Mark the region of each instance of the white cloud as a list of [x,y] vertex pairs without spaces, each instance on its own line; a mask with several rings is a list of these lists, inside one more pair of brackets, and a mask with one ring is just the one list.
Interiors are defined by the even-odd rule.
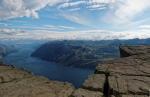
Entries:
[[[127,24],[131,23],[133,19],[135,19],[137,15],[143,14],[144,11],[149,9],[150,7],[150,0],[79,0],[75,1],[70,1],[63,3],[59,5],[59,9],[63,9],[65,8],[64,12],[66,10],[70,10],[72,8],[77,8],[82,11],[82,9],[84,9],[83,11],[87,10],[91,10],[95,11],[99,10],[100,13],[100,10],[104,10],[107,12],[105,13],[98,18],[102,18],[99,20],[103,20],[104,18],[104,22],[108,23],[117,24],[125,23]],[[82,14],[82,13],[83,12],[79,13]],[[103,18],[100,17],[102,16]],[[105,10],[106,9],[108,10]]]
[[77,11],[81,10],[81,8],[72,8],[70,9],[68,10],[70,11],[74,11],[72,12]]
[[86,1],[76,1],[74,2],[66,2],[58,6],[59,9],[63,8],[72,7],[77,7],[82,4],[86,4],[88,2]]
[[[45,25],[41,26],[31,25],[33,26],[29,25],[31,26],[25,25],[21,26],[11,26],[10,28],[18,29],[22,29],[35,30],[40,30],[53,31],[70,31],[75,29],[75,27],[62,25]],[[4,27],[2,28],[6,28],[8,27]]]
[[[150,7],[150,0],[117,0],[117,2],[112,5],[112,10],[111,8],[109,12],[108,10],[108,18],[111,18],[113,22],[114,21],[120,23],[129,22],[133,21],[131,20],[133,19],[138,15],[143,13],[144,11],[149,9]],[[107,21],[107,18],[106,19]]]
[[102,8],[105,7],[107,8],[108,7],[112,4],[116,2],[118,0],[89,0],[87,8],[93,8],[98,9],[96,8],[100,9],[102,6]]
[[115,3],[115,0],[78,0],[76,1],[70,1],[63,3],[58,6],[59,9],[62,9],[67,8],[65,9],[69,8],[67,9],[73,8],[77,8],[75,7],[80,8],[78,7],[82,8],[86,8],[87,10],[90,9],[95,9],[96,10],[101,9],[105,7],[105,10],[109,4]]
[[81,15],[82,14],[74,13],[62,13],[59,15],[70,21],[75,23],[85,25],[89,25],[90,24],[90,20],[86,19],[88,18]]
[[[97,7],[95,8],[95,6],[98,6],[100,7],[105,4],[105,5],[114,1],[115,0],[80,0],[76,1],[66,0],[0,0],[0,20],[7,19],[9,19],[19,17],[31,17],[38,18],[38,16],[39,18],[38,11],[46,7],[47,6],[51,6],[58,5],[55,7],[59,7],[57,8],[61,9],[69,7],[73,9],[75,8],[79,10],[79,8],[80,8],[82,4],[86,6],[87,6],[88,9],[94,8],[96,9]],[[76,10],[71,10],[74,11]]]
[[142,29],[150,29],[150,25],[140,25],[139,28]]
[[132,31],[115,32],[104,30],[93,30],[81,31],[65,32],[53,32],[46,30],[33,30],[32,33],[30,31],[26,31],[11,29],[0,29],[0,39],[5,40],[21,40],[25,39],[40,40],[105,40],[122,39],[132,39],[136,38],[143,39],[150,38],[150,30],[146,30]]
[[26,16],[27,17],[31,17],[38,18],[38,11],[47,6],[52,6],[59,3],[66,1],[67,0],[60,0],[62,1],[58,0],[1,0],[0,3],[0,20],[5,19],[9,19],[18,17],[22,17]]
[[[91,15],[91,10],[94,11],[95,11],[99,10],[97,14],[99,14],[101,10],[107,9],[107,12],[103,14],[100,14],[99,20],[97,17],[97,22],[101,22],[102,18],[106,23],[108,22],[113,24],[122,23],[130,23],[135,17],[143,12],[149,8],[150,8],[150,0],[0,0],[0,20],[7,19],[9,19],[19,17],[32,17],[37,18],[39,17],[38,13],[39,11],[47,6],[55,6],[56,10],[60,10],[58,12],[58,14],[62,14],[63,17],[67,19],[74,22],[81,24],[85,24],[88,19],[91,24],[93,23],[91,21],[95,20],[95,18],[89,18],[93,16],[90,16],[88,17],[88,13],[90,15]],[[78,12],[76,11],[80,10],[80,15],[71,15],[69,15],[73,13],[66,13],[66,11],[73,12]],[[89,13],[88,12],[88,10],[90,10]],[[83,10],[83,14],[82,12]]]

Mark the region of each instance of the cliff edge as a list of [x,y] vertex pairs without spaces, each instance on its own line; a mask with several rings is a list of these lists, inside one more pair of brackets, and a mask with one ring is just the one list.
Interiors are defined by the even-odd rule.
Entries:
[[55,81],[51,81],[46,78],[38,76],[31,75],[31,74],[25,71],[16,69],[16,68],[8,66],[0,65],[0,97],[67,97],[71,95],[74,89],[74,88],[71,84],[64,82]]
[[[120,48],[120,52],[121,58],[105,62],[106,63],[100,64],[96,67],[96,69],[95,74],[89,76],[89,77],[84,83],[81,89],[84,89],[87,91],[93,92],[96,93],[103,93],[104,97],[144,97],[149,97],[150,83],[150,46],[121,46]],[[74,95],[79,95],[74,97],[83,97],[80,95],[84,95],[83,94],[78,92],[80,89],[78,91],[77,89]],[[94,96],[83,96],[84,97],[103,97],[103,96],[98,95],[100,96],[92,95]]]

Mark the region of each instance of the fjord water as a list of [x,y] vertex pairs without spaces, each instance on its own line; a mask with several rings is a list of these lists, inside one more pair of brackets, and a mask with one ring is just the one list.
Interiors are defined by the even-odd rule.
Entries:
[[[43,40],[45,41],[39,40],[41,41],[35,40],[16,40],[12,41],[8,40],[1,40],[0,43],[2,43],[8,46],[10,46],[15,47],[11,49],[15,49],[13,52],[8,54],[4,59],[4,63],[15,66],[15,67],[27,70],[36,75],[39,75],[44,76],[50,79],[50,80],[54,80],[70,82],[71,83],[77,87],[80,87],[84,81],[86,78],[87,80],[88,75],[92,74],[94,71],[94,69],[85,69],[70,67],[66,67],[61,64],[58,64],[50,62],[45,61],[31,57],[31,53],[32,53],[43,44],[50,40]],[[114,58],[119,57],[119,51],[118,49],[120,44],[133,45],[139,45],[143,44],[146,45],[150,45],[150,39],[145,39],[141,40],[137,39],[133,39],[131,40],[119,40],[101,41],[81,41],[75,42],[77,41],[72,41],[73,44],[84,45],[82,44],[88,45],[102,47],[108,47],[106,48],[102,48],[98,53],[102,54],[103,55],[102,58],[104,57],[107,59],[106,57],[111,56]],[[109,47],[114,47],[112,48]]]
[[55,63],[49,62],[34,58],[30,57],[31,53],[39,46],[44,42],[39,42],[38,44],[35,40],[35,42],[25,41],[27,42],[22,41],[24,42],[19,41],[21,42],[17,43],[19,42],[15,43],[13,42],[12,44],[16,46],[17,51],[14,52],[7,55],[4,59],[5,64],[13,65],[14,66],[21,69],[24,69],[36,75],[44,76],[50,79],[51,80],[55,80],[68,82],[72,83],[75,87],[80,87],[84,81],[88,76],[94,72],[94,69],[85,69],[70,67],[66,67],[61,64],[57,64]]
[[[89,75],[93,73],[95,71],[91,69],[85,69],[69,67],[66,67],[60,64],[53,63],[44,61],[37,59],[33,58],[29,58],[28,61],[27,63],[27,61],[24,63],[20,62],[20,64],[19,64],[15,62],[14,61],[13,66],[17,67],[18,68],[24,69],[31,72],[36,75],[39,75],[44,76],[50,79],[51,80],[56,80],[60,81],[69,82],[76,86],[76,87],[80,87],[84,81],[88,76]],[[10,57],[15,57],[14,55],[10,55],[5,58],[6,60],[6,64],[12,64],[12,60],[9,60]]]

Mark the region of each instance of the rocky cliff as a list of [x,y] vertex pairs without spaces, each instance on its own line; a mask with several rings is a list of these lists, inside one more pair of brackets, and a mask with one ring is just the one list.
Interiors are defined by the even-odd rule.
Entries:
[[120,54],[122,58],[121,58],[114,60],[108,61],[103,64],[99,64],[96,68],[95,74],[89,76],[89,77],[84,83],[82,87],[74,92],[74,96],[77,97],[104,97],[100,95],[104,95],[106,97],[149,97],[150,83],[150,46],[121,46],[120,49]]
[[43,77],[36,76],[32,75],[29,73],[12,67],[6,66],[0,66],[0,97],[147,97],[149,96],[150,82],[150,46],[121,46],[120,49],[121,58],[105,62],[102,64],[97,65],[96,69],[95,74],[89,76],[89,78],[84,82],[82,87],[78,89],[74,89],[74,88],[71,84],[62,82],[55,81],[51,81]]

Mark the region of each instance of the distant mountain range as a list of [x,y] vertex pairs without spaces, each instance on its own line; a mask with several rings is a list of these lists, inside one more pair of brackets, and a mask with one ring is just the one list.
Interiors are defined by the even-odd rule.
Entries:
[[94,41],[87,41],[77,40],[79,41],[71,40],[55,41],[51,41],[41,46],[34,52],[33,52],[31,56],[39,58],[43,60],[54,62],[62,64],[66,66],[76,67],[87,68],[94,68],[97,64],[102,62],[103,61],[108,60],[119,57],[119,49],[118,51],[119,45],[150,45],[150,39],[133,39],[131,40],[112,40]]

